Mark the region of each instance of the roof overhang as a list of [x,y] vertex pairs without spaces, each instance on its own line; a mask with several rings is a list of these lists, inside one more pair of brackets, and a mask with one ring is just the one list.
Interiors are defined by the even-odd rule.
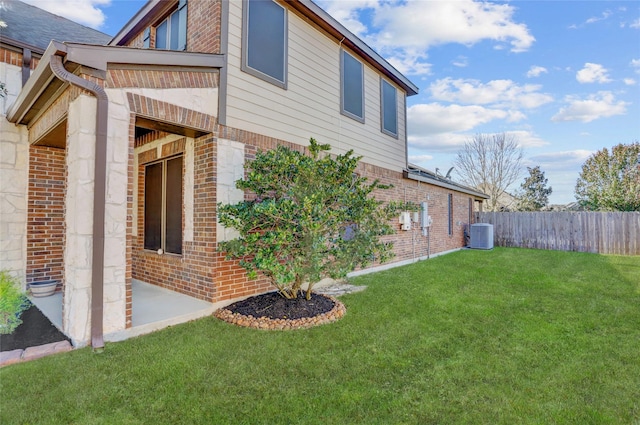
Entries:
[[491,198],[488,195],[470,188],[456,183],[443,181],[437,178],[431,177],[422,173],[408,171],[404,169],[403,174],[404,178],[426,183],[447,189],[467,194],[479,199],[485,200]]
[[69,70],[82,66],[105,72],[112,66],[125,65],[147,65],[173,67],[184,69],[200,68],[205,69],[217,69],[225,67],[226,61],[224,55],[131,48],[115,46],[103,46],[52,41],[44,53],[37,67],[23,88],[18,97],[7,112],[7,119],[14,123],[28,125],[33,118],[38,115],[40,110],[47,106],[54,96],[66,83],[56,78],[51,69],[50,62],[52,56],[62,56]]
[[[312,1],[308,0],[280,0],[295,12],[316,26],[342,44],[361,56],[364,60],[402,88],[410,96],[418,94],[419,88],[365,43]],[[164,15],[174,6],[176,2],[159,0],[149,0],[116,35],[109,44],[114,45],[126,43],[154,22],[159,16]]]
[[291,7],[337,40],[342,42],[341,44],[347,47],[357,53],[371,65],[404,89],[408,96],[416,95],[419,91],[418,87],[414,84],[381,56],[372,49],[358,37],[351,32],[334,18],[317,5],[312,0],[299,0],[295,1],[285,1]]
[[26,49],[30,50],[32,53],[41,54],[44,52],[41,48],[21,41],[10,38],[4,35],[2,35],[0,39],[0,43],[2,46],[13,47],[17,48],[21,50]]

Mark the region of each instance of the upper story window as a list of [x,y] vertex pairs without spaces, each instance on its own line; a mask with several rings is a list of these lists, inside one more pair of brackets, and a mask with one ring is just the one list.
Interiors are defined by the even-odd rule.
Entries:
[[364,68],[363,64],[350,54],[343,50],[341,52],[341,113],[359,121],[364,123]]
[[394,137],[398,137],[398,119],[397,96],[397,89],[392,84],[381,78],[381,128],[382,132]]
[[242,70],[266,81],[285,89],[287,84],[287,12],[285,8],[274,1],[256,0],[244,0],[243,17],[243,41]]
[[[186,50],[187,20],[187,0],[180,0],[177,9],[156,27],[155,49],[178,50]],[[150,47],[150,28],[147,28],[144,35],[144,47]]]

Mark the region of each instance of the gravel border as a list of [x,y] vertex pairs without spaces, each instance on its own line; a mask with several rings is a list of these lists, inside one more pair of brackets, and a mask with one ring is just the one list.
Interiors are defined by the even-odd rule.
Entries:
[[250,315],[246,316],[238,313],[234,313],[225,308],[218,309],[214,314],[215,317],[226,322],[239,326],[263,330],[284,330],[303,329],[334,322],[343,317],[346,313],[346,308],[342,302],[332,296],[322,295],[332,300],[335,303],[333,309],[327,312],[316,316],[297,319],[272,319],[265,317],[256,318]]

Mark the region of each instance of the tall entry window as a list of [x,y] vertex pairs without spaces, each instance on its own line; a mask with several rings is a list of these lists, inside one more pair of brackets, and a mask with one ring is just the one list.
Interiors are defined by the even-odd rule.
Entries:
[[286,89],[287,59],[287,16],[286,9],[274,1],[264,0],[245,0],[243,4],[244,8],[243,17],[243,43],[242,70],[275,85]]
[[160,249],[167,253],[176,254],[182,254],[182,234],[183,156],[177,156],[147,165],[145,169],[144,204],[144,249],[156,251]]

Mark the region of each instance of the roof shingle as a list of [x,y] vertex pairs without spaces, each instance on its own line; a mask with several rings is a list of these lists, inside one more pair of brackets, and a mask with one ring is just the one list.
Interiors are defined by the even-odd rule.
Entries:
[[1,0],[0,5],[0,20],[5,24],[0,26],[0,40],[10,44],[10,39],[40,49],[44,52],[52,39],[63,41],[93,44],[105,45],[113,38],[106,34],[79,24],[18,0]]

